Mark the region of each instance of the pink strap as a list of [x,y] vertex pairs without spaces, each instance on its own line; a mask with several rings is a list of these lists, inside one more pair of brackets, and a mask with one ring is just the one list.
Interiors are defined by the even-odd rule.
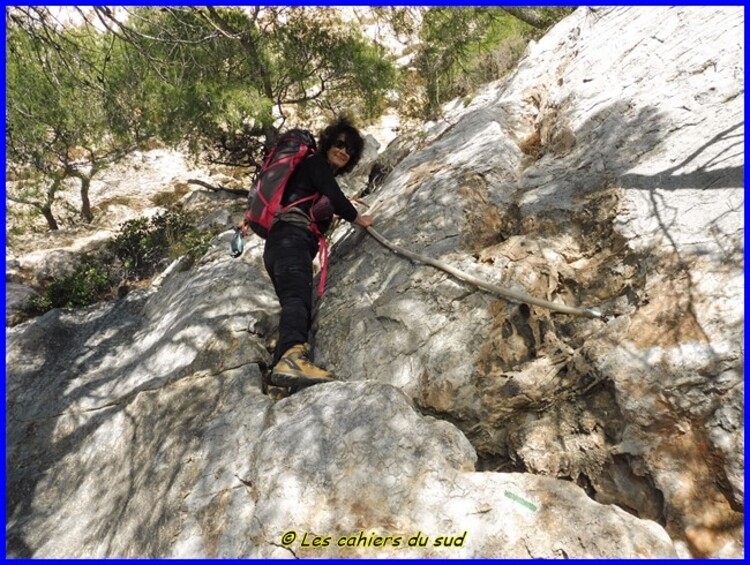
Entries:
[[299,199],[291,203],[284,207],[280,208],[277,214],[282,214],[288,212],[292,208],[300,204],[311,200],[315,200],[320,197],[320,194],[316,193],[315,194]]
[[325,237],[321,234],[322,235],[318,235],[321,246],[321,272],[320,279],[318,287],[318,297],[322,297],[325,291],[325,285],[327,276],[328,260],[328,247],[327,242]]
[[[316,219],[314,215],[314,208],[310,208],[310,223],[309,228],[318,239],[320,243],[320,248],[321,258],[320,262],[321,266],[321,270],[320,279],[318,287],[318,297],[322,297],[325,291],[325,285],[327,277],[328,259],[328,247],[326,238],[320,230],[316,222]],[[320,194],[316,193],[313,200],[318,201],[316,200],[322,196]]]
[[320,248],[321,258],[320,262],[321,266],[321,273],[318,288],[318,297],[322,297],[325,291],[325,285],[327,277],[328,259],[328,245],[325,237],[321,232],[313,219],[310,225],[310,229],[317,237],[320,243]]

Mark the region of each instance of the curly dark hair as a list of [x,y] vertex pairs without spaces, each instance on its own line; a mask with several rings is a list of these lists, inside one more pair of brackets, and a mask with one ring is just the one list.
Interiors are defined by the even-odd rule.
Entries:
[[340,117],[336,122],[329,125],[320,133],[319,140],[319,150],[321,155],[325,156],[333,144],[343,132],[346,137],[347,145],[352,149],[352,153],[349,153],[349,159],[345,166],[335,171],[335,175],[339,175],[348,173],[356,166],[360,159],[364,148],[364,140],[360,133],[347,117]]

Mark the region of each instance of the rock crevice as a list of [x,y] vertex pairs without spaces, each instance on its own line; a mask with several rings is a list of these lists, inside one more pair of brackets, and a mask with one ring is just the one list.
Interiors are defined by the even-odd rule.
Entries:
[[310,388],[277,403],[261,393],[261,376],[270,366],[279,308],[262,264],[262,242],[249,239],[241,259],[228,257],[229,231],[215,240],[206,256],[189,270],[172,269],[152,288],[129,293],[124,299],[76,311],[58,311],[6,329],[7,555],[17,557],[518,557],[737,557],[744,549],[743,324],[743,11],[735,7],[579,8],[530,47],[512,76],[484,87],[468,105],[455,104],[449,115],[383,153],[390,170],[364,197],[384,237],[493,282],[553,301],[605,310],[607,321],[571,317],[498,298],[392,253],[354,227],[340,226],[333,235],[328,290],[316,306],[313,341],[316,361],[334,370],[342,381]]

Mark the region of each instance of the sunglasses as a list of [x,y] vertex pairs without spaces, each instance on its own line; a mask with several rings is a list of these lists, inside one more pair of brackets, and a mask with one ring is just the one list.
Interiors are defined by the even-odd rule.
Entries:
[[356,149],[348,144],[345,140],[338,139],[333,142],[332,146],[336,148],[345,150],[350,157],[355,153]]

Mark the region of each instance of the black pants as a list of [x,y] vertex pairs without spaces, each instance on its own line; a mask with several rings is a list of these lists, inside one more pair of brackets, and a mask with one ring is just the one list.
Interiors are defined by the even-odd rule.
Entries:
[[295,345],[307,342],[312,318],[313,260],[318,251],[317,239],[309,230],[279,220],[270,231],[264,249],[264,264],[269,274],[281,306],[281,312],[279,326],[279,336],[274,358],[274,365],[286,350]]

